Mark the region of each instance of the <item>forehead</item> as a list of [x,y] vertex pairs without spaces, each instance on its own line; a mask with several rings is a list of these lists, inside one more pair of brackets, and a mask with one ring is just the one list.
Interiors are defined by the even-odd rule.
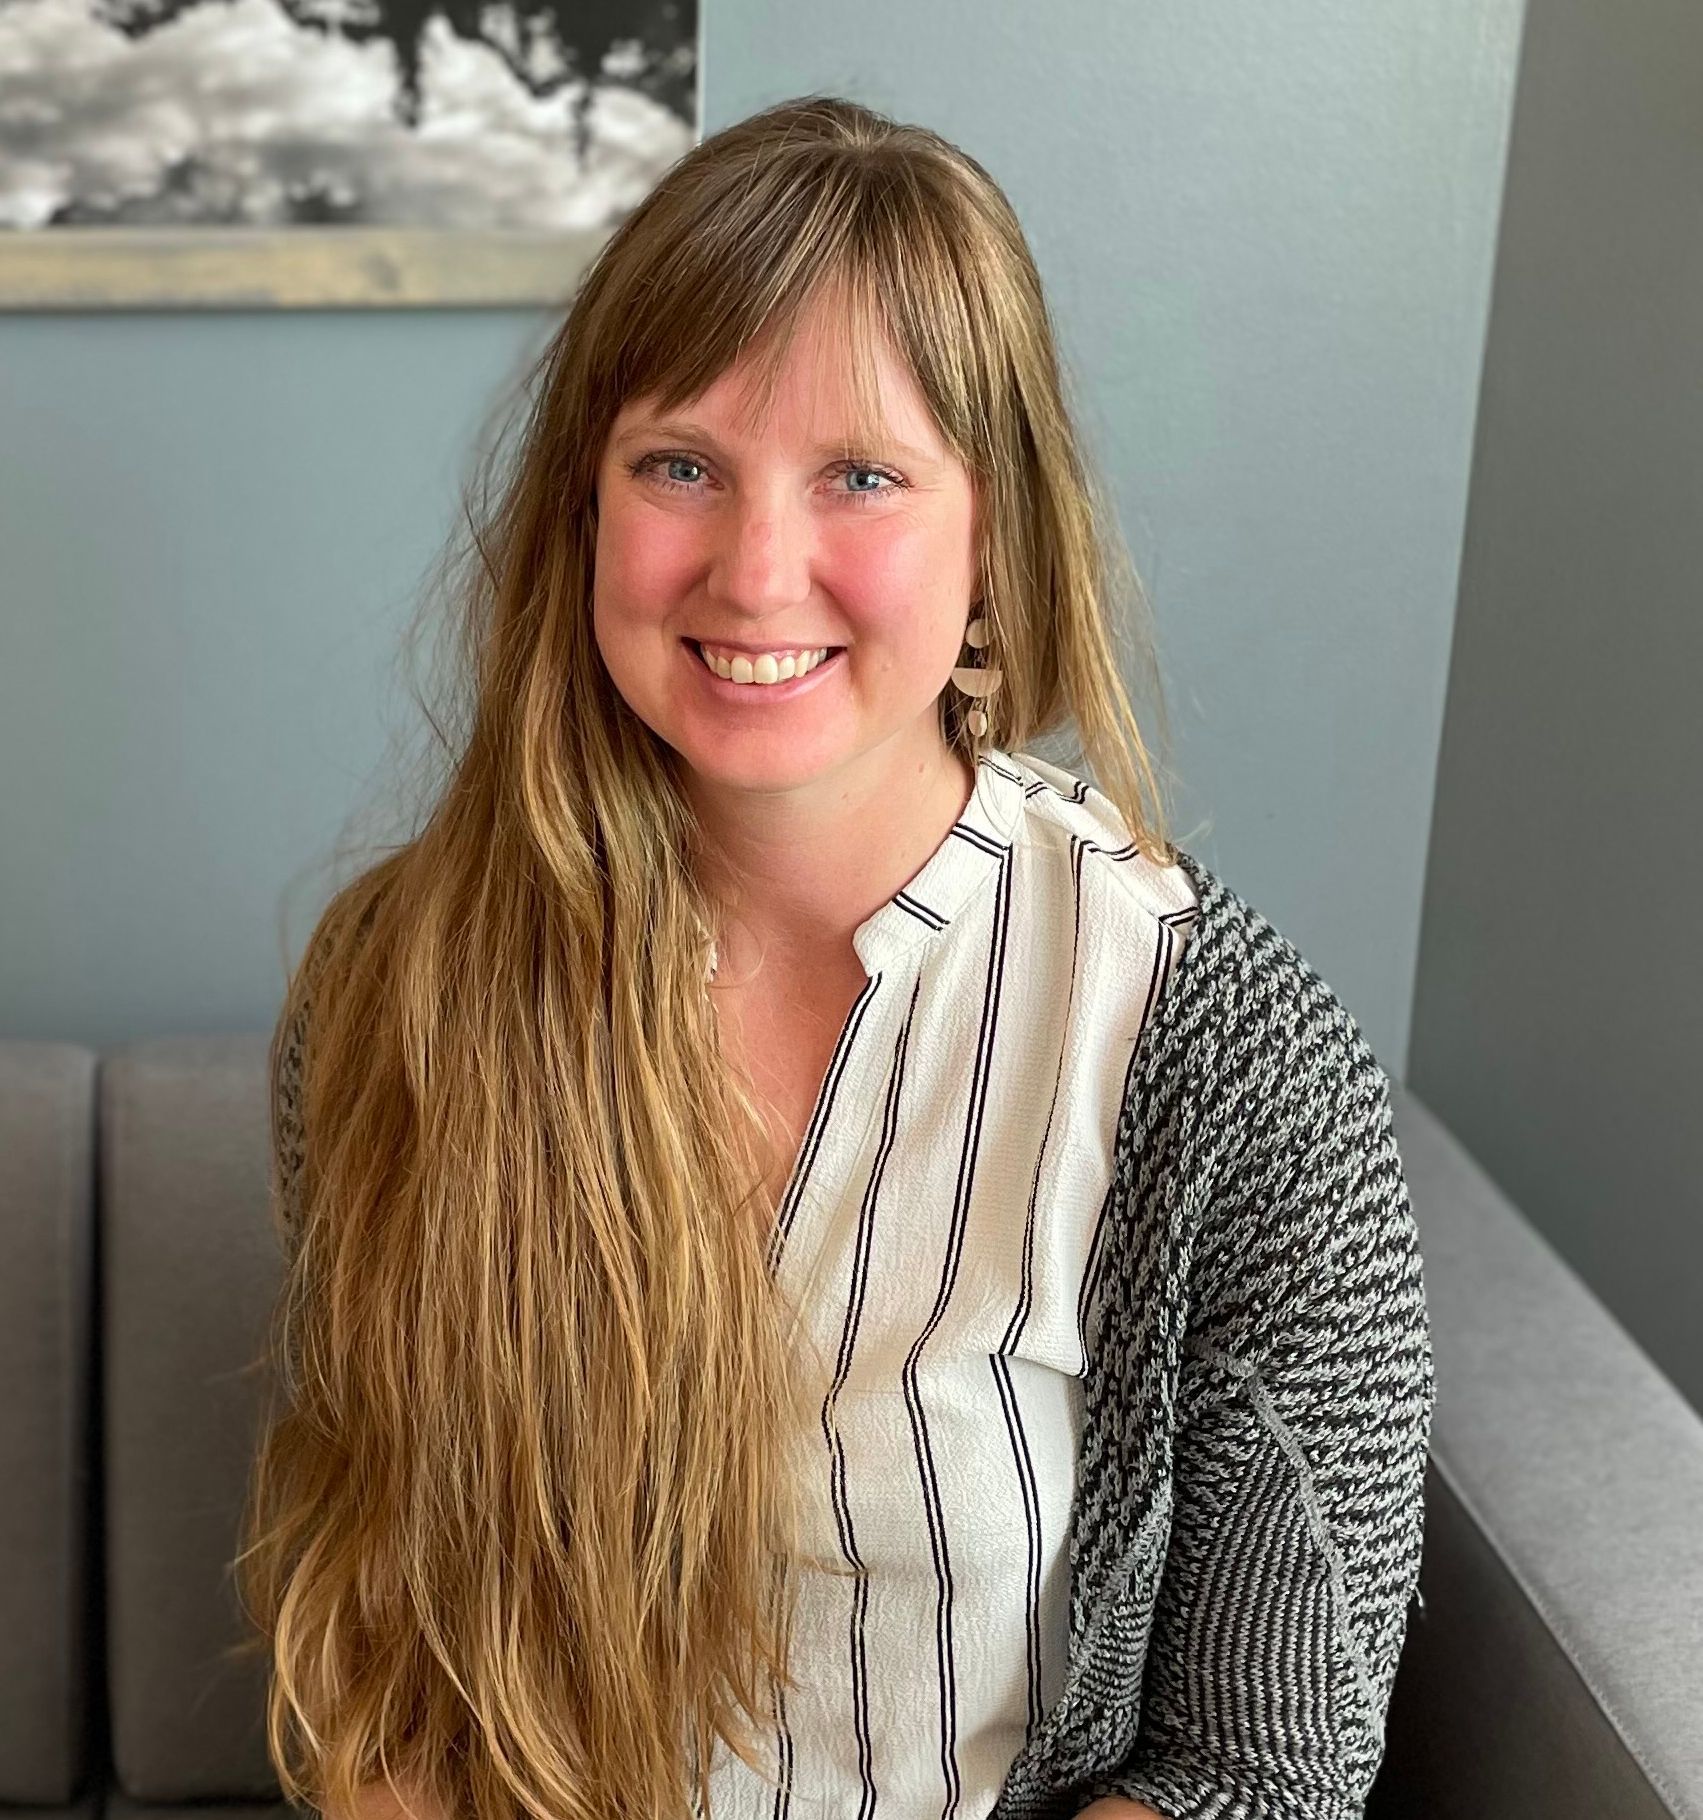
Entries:
[[826,298],[804,309],[790,331],[773,331],[750,346],[695,396],[663,385],[627,399],[616,416],[615,430],[656,422],[689,420],[698,430],[727,440],[804,441],[878,438],[890,443],[909,442],[917,452],[940,453],[943,445],[924,396],[913,374],[895,349],[878,312],[851,308]]

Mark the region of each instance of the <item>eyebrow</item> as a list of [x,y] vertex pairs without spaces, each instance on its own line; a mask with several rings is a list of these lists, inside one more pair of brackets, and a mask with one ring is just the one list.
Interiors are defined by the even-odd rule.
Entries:
[[[726,453],[713,435],[701,425],[680,419],[658,420],[640,419],[624,430],[616,440],[623,444],[631,440],[665,437],[698,442],[719,456]],[[932,462],[937,457],[898,440],[884,430],[877,438],[877,445],[919,464]],[[850,456],[866,450],[867,446],[849,438],[818,443],[814,453],[819,456]]]

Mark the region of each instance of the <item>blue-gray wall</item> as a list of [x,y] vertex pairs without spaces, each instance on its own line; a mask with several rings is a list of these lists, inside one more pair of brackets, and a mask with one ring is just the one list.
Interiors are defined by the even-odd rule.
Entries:
[[1703,82],[1703,12],[1686,0],[1534,8],[1523,46],[1431,845],[1409,1079],[1698,1408],[1703,1408],[1703,1116],[1698,1106],[1703,1033],[1703,967],[1698,958],[1703,859],[1695,840],[1703,770]]
[[281,992],[285,949],[295,952],[325,891],[323,860],[357,802],[383,793],[388,742],[412,738],[416,717],[400,645],[429,565],[454,525],[464,455],[535,328],[520,315],[341,313],[0,316],[0,1033],[101,1044],[165,1030],[231,1030],[270,1024]]
[[[794,92],[833,88],[935,126],[979,156],[1015,198],[1051,289],[1090,447],[1105,463],[1154,606],[1175,732],[1177,833],[1289,932],[1360,1018],[1386,1067],[1404,1072],[1423,872],[1519,25],[1517,0],[1226,6],[866,2],[851,8],[708,0],[703,24],[704,131]],[[318,866],[355,805],[380,791],[391,742],[411,739],[414,711],[396,642],[454,517],[475,430],[540,333],[528,313],[0,316],[0,1031],[102,1044],[153,1031],[257,1027],[273,1017],[284,966],[325,888]]]

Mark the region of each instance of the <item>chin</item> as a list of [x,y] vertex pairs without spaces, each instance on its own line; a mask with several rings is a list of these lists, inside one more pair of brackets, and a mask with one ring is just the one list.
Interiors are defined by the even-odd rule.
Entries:
[[845,755],[820,752],[800,752],[795,746],[789,750],[763,750],[754,742],[740,742],[746,749],[739,751],[730,750],[727,741],[714,748],[700,750],[690,743],[679,749],[688,767],[704,780],[724,788],[766,793],[781,793],[808,786],[837,769]]

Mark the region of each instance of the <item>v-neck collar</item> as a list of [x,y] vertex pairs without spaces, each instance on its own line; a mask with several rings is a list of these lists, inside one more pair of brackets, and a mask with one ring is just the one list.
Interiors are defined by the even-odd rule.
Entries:
[[[906,884],[854,929],[852,946],[869,977],[890,970],[918,946],[938,939],[979,889],[994,876],[1013,839],[1030,779],[1005,750],[990,746],[977,755],[974,787],[963,809],[932,854]],[[712,942],[706,976],[713,979],[717,968],[717,948]]]
[[977,755],[975,784],[964,808],[938,846],[908,882],[853,930],[852,945],[869,976],[891,969],[917,947],[938,940],[981,887],[992,879],[1010,845],[1022,808],[1026,778],[1007,752],[991,746]]

